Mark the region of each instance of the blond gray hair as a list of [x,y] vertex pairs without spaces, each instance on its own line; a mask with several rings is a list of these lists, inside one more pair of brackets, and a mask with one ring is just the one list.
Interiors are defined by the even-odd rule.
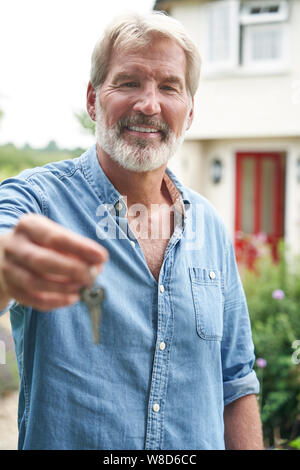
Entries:
[[123,51],[138,50],[142,49],[149,45],[154,37],[164,37],[174,40],[178,45],[182,47],[186,57],[187,68],[186,73],[186,80],[187,88],[191,96],[194,96],[198,87],[200,73],[201,59],[197,47],[186,32],[182,24],[175,19],[168,16],[162,12],[155,12],[144,14],[140,14],[134,13],[119,17],[112,21],[106,29],[103,35],[96,44],[92,56],[91,63],[90,80],[93,87],[97,90],[105,80],[107,75],[112,51],[117,48]]

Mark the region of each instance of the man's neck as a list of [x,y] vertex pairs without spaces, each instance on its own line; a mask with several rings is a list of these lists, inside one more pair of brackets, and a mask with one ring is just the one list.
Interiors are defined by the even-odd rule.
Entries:
[[171,204],[171,200],[167,189],[163,182],[163,178],[165,173],[166,165],[164,165],[157,169],[152,171],[142,172],[134,172],[123,168],[116,162],[105,152],[97,145],[97,153],[99,162],[104,172],[107,177],[115,187],[123,196],[127,196],[128,209],[132,205],[138,203],[150,208],[151,204],[163,204],[167,203]]

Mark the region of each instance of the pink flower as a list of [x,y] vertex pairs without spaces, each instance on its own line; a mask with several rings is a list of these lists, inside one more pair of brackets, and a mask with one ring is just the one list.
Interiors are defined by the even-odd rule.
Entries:
[[256,361],[256,365],[260,368],[265,368],[267,365],[267,361],[263,358],[258,358]]
[[281,300],[285,297],[285,293],[280,289],[279,289],[272,291],[272,298],[276,300]]
[[257,234],[256,237],[258,241],[262,243],[266,243],[267,241],[267,237],[266,233],[262,232],[261,232]]

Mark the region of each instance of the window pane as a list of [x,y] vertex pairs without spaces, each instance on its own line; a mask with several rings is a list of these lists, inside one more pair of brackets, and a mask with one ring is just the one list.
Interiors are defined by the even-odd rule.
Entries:
[[262,159],[262,196],[261,201],[262,205],[261,218],[261,231],[268,234],[273,234],[274,230],[273,216],[275,207],[274,197],[275,177],[275,165],[273,160],[268,158]]
[[241,223],[241,230],[245,233],[253,233],[254,229],[253,220],[254,222],[254,193],[253,189],[254,187],[255,165],[255,160],[249,157],[242,160],[242,176],[241,174],[242,182],[242,199],[241,208],[242,212]]
[[249,38],[251,42],[250,56],[250,60],[256,61],[261,60],[270,60],[280,59],[281,55],[282,33],[280,26],[269,28],[269,26],[262,25],[258,27],[252,27],[250,33]]
[[230,49],[229,38],[230,40],[230,16],[229,18],[230,11],[227,4],[221,5],[212,5],[216,8],[211,8],[209,16],[209,56],[208,58],[210,62],[226,61],[229,57]]

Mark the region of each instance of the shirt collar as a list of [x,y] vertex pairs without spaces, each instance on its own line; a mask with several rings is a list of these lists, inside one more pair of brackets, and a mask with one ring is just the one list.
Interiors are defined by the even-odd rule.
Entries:
[[[124,198],[105,175],[98,160],[96,144],[95,144],[84,153],[82,157],[82,167],[86,178],[92,186],[95,192],[103,204],[111,205],[115,207],[118,212],[118,203],[124,203]],[[190,205],[190,201],[186,194],[185,188],[177,179],[168,167],[164,176],[164,180],[175,208],[177,210],[182,213],[189,209]]]

